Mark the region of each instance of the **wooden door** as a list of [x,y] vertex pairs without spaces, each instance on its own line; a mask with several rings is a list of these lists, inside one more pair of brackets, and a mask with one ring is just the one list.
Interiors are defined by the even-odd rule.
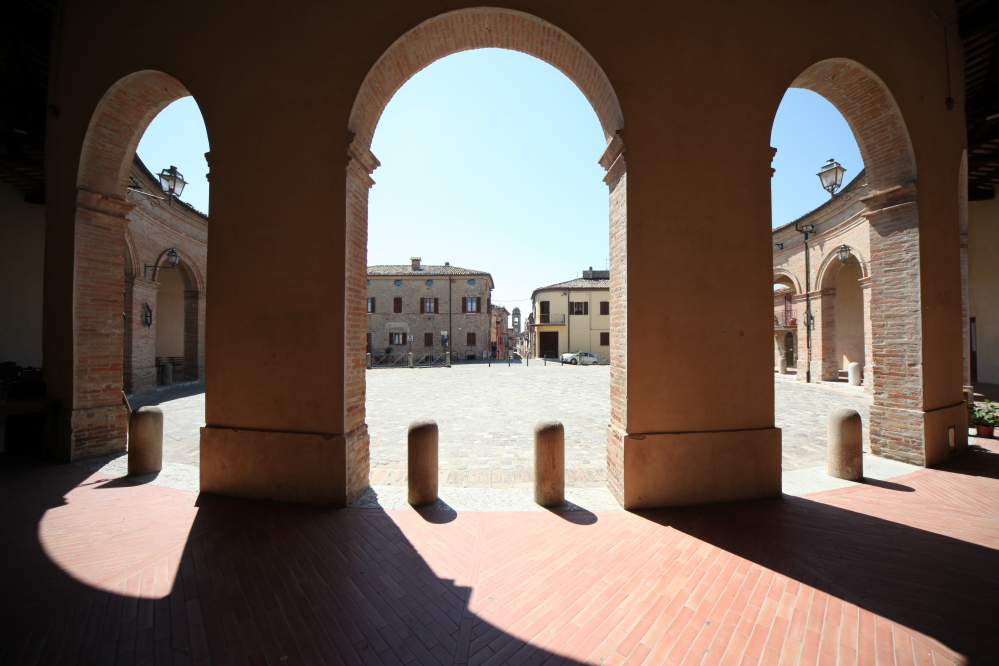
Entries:
[[794,359],[794,337],[792,333],[788,332],[785,338],[785,349],[784,353],[788,368],[795,366]]
[[539,332],[539,351],[541,357],[557,358],[559,346],[558,339],[558,331],[552,332]]

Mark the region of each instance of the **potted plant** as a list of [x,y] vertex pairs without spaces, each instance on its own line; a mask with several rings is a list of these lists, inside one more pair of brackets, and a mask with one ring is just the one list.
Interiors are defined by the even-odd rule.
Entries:
[[389,346],[385,348],[385,354],[386,356],[390,356],[393,350],[394,349],[390,346]]
[[976,435],[982,437],[993,437],[994,433],[995,427],[999,426],[999,403],[995,403],[985,399],[984,403],[976,404],[973,416],[973,424],[976,429]]

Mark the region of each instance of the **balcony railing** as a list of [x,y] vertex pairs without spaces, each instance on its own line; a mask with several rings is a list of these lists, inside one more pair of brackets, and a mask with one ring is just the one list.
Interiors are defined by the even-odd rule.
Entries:
[[545,325],[565,325],[565,314],[540,314],[540,324]]
[[797,325],[797,315],[796,310],[778,309],[774,309],[774,324],[775,328],[784,327],[792,327]]

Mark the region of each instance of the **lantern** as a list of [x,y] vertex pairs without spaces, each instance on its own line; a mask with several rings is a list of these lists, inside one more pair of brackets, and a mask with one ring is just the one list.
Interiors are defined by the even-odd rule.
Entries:
[[827,191],[832,195],[840,188],[845,170],[841,165],[830,158],[826,164],[822,167],[818,173],[823,189]]

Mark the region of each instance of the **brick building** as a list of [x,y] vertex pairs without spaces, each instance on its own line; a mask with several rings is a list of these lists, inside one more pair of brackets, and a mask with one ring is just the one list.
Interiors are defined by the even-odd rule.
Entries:
[[532,295],[533,321],[528,325],[531,333],[530,347],[534,358],[557,356],[566,352],[587,351],[593,353],[603,361],[608,361],[610,357],[610,302],[611,298],[610,271],[595,271],[591,268],[582,272],[584,277],[536,289]]
[[490,273],[449,265],[422,265],[420,258],[413,258],[410,265],[380,265],[367,267],[367,351],[375,357],[412,352],[416,355],[452,352],[452,362],[461,359],[482,359],[491,346],[491,338],[494,334],[491,295],[494,283]]
[[[128,197],[134,205],[127,217],[124,260],[125,294],[123,345],[123,386],[126,393],[136,395],[153,391],[166,381],[195,381],[204,379],[208,216],[179,199],[170,204],[145,195],[162,196],[162,190],[158,180],[136,156],[133,162]],[[175,267],[170,264],[171,251],[177,254]]]
[[505,307],[493,305],[491,309],[490,341],[492,354],[492,358],[500,359],[506,357],[510,347],[510,331],[508,323],[510,313]]

